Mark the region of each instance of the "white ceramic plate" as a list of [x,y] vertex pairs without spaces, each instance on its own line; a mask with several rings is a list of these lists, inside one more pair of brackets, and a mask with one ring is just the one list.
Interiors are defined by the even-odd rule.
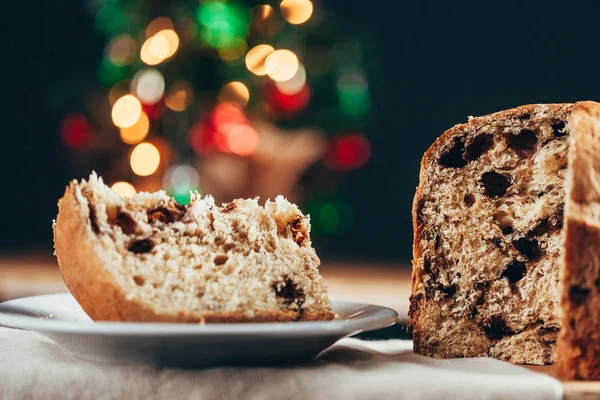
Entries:
[[332,309],[340,318],[332,321],[275,323],[197,324],[92,322],[69,293],[20,298],[0,304],[0,325],[40,332],[68,349],[78,358],[100,362],[150,364],[181,367],[199,367],[217,365],[284,364],[308,361],[343,337],[392,325],[399,319],[397,313],[389,308],[366,304],[332,300]]

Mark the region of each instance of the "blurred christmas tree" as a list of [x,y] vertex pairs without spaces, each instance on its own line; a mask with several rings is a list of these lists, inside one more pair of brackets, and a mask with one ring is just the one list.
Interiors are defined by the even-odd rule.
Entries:
[[334,18],[316,3],[306,0],[284,0],[274,5],[233,1],[142,1],[95,0],[91,6],[95,14],[96,28],[107,38],[105,52],[97,71],[98,83],[91,88],[88,102],[64,118],[62,126],[63,141],[77,156],[79,167],[97,170],[116,191],[129,196],[140,190],[151,191],[164,189],[183,203],[188,202],[190,189],[212,194],[220,202],[234,198],[260,196],[264,199],[280,194],[300,203],[312,216],[315,233],[333,234],[345,231],[352,225],[352,208],[342,199],[337,198],[336,184],[344,171],[362,167],[370,158],[370,145],[361,132],[366,122],[371,104],[367,81],[364,71],[365,43],[353,38],[341,37]]

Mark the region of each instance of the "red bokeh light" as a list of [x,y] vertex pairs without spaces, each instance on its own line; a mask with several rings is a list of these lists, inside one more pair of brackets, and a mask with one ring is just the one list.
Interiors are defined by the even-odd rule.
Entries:
[[259,139],[256,131],[250,124],[243,111],[239,106],[234,103],[224,102],[216,105],[205,122],[200,122],[191,127],[189,134],[189,142],[194,151],[201,154],[216,151],[231,153],[242,156],[247,156],[253,154],[257,147]]
[[63,140],[67,146],[75,150],[81,151],[87,149],[91,144],[91,136],[89,123],[83,115],[79,114],[70,114],[63,119],[61,126],[61,132]]
[[291,95],[280,92],[272,81],[265,84],[265,88],[267,95],[268,105],[275,111],[285,115],[291,115],[301,110],[309,104],[311,94],[309,86],[305,85],[299,92]]
[[214,108],[211,113],[211,122],[217,127],[222,125],[229,124],[248,124],[248,121],[243,111],[240,106],[235,103],[229,102],[222,102],[217,104]]
[[333,170],[342,170],[357,169],[365,165],[371,157],[371,147],[367,139],[362,134],[351,134],[339,138],[333,139],[330,143],[325,159],[325,163],[327,167]]
[[188,138],[190,146],[196,153],[200,154],[204,153],[209,152],[214,149],[214,143],[212,143],[211,137],[208,124],[202,122],[198,122],[189,129]]
[[159,119],[165,107],[164,102],[160,102],[153,105],[143,104],[142,102],[142,109],[148,116],[151,121]]

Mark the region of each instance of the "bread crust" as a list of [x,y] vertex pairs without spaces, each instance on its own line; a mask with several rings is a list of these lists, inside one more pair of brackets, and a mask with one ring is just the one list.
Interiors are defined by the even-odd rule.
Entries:
[[[419,207],[421,206],[424,195],[423,191],[425,183],[431,178],[427,176],[428,167],[438,160],[440,156],[452,146],[455,138],[459,137],[467,131],[477,131],[481,127],[499,121],[517,119],[524,116],[533,114],[543,106],[549,113],[566,114],[573,104],[530,104],[480,117],[472,118],[466,123],[457,125],[444,132],[429,148],[425,153],[421,161],[419,182],[412,205],[413,241],[413,255],[411,280],[412,286],[409,311],[408,325],[413,328],[413,340],[415,352],[425,355],[444,358],[458,356],[443,348],[428,348],[426,337],[422,337],[422,328],[427,322],[427,315],[434,311],[427,305],[423,291],[423,254],[424,250],[421,246],[421,241],[423,237],[423,221],[420,221]],[[459,356],[488,356],[487,347],[489,343],[481,343],[481,348],[473,349],[473,354],[463,354]],[[527,357],[514,358],[510,361],[517,363],[528,363]]]
[[174,322],[196,323],[275,322],[322,320],[333,319],[333,313],[325,311],[262,311],[258,310],[251,316],[243,312],[227,313],[201,313],[185,311],[174,313],[159,313],[146,304],[135,299],[129,299],[107,270],[94,249],[95,234],[91,225],[87,209],[76,197],[75,190],[77,182],[73,181],[66,189],[64,196],[60,199],[58,205],[59,211],[56,221],[53,225],[55,253],[62,276],[68,289],[84,310],[93,320],[102,321]]
[[571,136],[569,156],[569,168],[566,181],[565,227],[563,231],[562,288],[561,306],[562,310],[562,326],[557,345],[557,369],[562,379],[600,379],[600,287],[600,207],[600,189],[599,185],[600,171],[600,104],[592,102],[581,102],[574,105],[569,121]]

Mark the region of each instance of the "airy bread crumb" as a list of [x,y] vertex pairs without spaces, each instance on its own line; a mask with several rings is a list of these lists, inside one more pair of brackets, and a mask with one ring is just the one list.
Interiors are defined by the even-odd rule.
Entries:
[[555,362],[556,340],[560,326],[560,287],[559,264],[562,248],[560,236],[563,220],[564,195],[563,184],[567,167],[569,140],[567,120],[572,104],[543,104],[524,106],[478,118],[470,118],[468,123],[456,126],[444,133],[425,154],[421,166],[420,182],[415,198],[413,211],[414,233],[413,283],[409,318],[413,328],[414,349],[417,353],[437,357],[469,357],[490,356],[515,363],[544,364]]
[[239,199],[218,208],[211,197],[193,193],[189,205],[183,206],[163,192],[137,194],[132,198],[123,198],[106,186],[96,174],[92,173],[88,181],[71,181],[59,203],[59,212],[54,227],[55,251],[62,274],[69,289],[93,320],[140,321],[215,322],[319,320],[333,318],[325,284],[318,271],[320,261],[311,245],[309,217],[281,196],[260,206],[257,199]]

